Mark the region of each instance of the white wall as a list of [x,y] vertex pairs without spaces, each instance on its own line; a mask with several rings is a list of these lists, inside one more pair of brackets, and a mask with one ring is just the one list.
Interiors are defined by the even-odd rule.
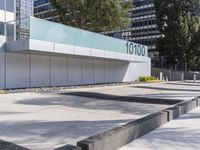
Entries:
[[115,66],[114,61],[110,60],[105,60],[105,82],[107,83],[114,82],[114,70]]
[[4,73],[5,67],[4,69],[5,62],[4,64],[5,58],[4,60],[5,56],[5,53],[0,51],[0,89],[4,88]]
[[25,87],[29,87],[29,55],[27,54],[20,54],[10,53],[6,53],[6,88],[16,88],[20,87],[24,88]]
[[68,70],[67,72],[68,68],[67,70],[68,66],[67,61],[68,61],[67,57],[63,57],[53,56],[51,58],[51,86],[64,86],[68,84],[67,82]]
[[82,60],[81,62],[81,57],[69,57],[68,60],[68,85],[77,85],[81,84],[82,77],[81,76],[82,65],[81,64]]
[[115,65],[114,68],[115,66],[114,71],[114,81],[116,82],[120,82],[124,81],[124,77],[126,73],[127,69],[129,65],[129,63],[121,61],[115,61]]
[[94,71],[94,59],[82,59],[82,84],[93,84],[94,82],[94,74],[95,76]]
[[104,64],[105,61],[101,59],[95,59],[94,62],[94,83],[103,83],[105,80],[105,62]]
[[150,69],[151,71],[151,66],[150,62],[131,62],[127,67],[126,72],[124,76],[124,77],[123,81],[125,82],[134,81],[138,79],[138,77],[143,76],[150,76],[151,72]]
[[[6,53],[6,60],[4,52],[0,52],[0,88],[14,88],[33,87],[54,86],[58,86],[75,85],[113,82],[122,82],[135,81],[139,76],[150,75],[150,63],[133,62],[129,63],[124,61],[113,60],[94,58],[64,55],[60,56],[40,55],[33,54],[13,53]],[[5,77],[6,74],[6,84],[4,83]],[[3,67],[6,66],[6,69]]]
[[31,67],[30,71],[31,77],[31,87],[37,87],[46,86],[50,86],[50,56],[35,55],[31,55],[31,61],[30,59],[31,64],[30,67]]

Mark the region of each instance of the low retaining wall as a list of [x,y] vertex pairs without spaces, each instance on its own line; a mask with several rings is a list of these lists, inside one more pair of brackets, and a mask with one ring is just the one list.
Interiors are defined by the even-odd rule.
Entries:
[[196,98],[197,99],[193,99],[189,101],[185,101],[177,104],[177,105],[170,107],[162,111],[163,112],[167,112],[168,114],[168,121],[169,121],[173,120],[186,113],[199,106],[200,106],[200,99]]
[[122,126],[103,133],[98,135],[79,142],[77,144],[81,149],[82,150],[115,150],[124,145],[125,145],[138,138],[153,130],[166,123],[167,121],[167,113],[163,112],[159,112],[148,116],[134,121]]
[[183,114],[184,114],[190,111],[195,108],[195,107],[200,106],[200,98],[196,98],[189,101],[185,101],[177,104],[164,110],[160,112],[155,113],[140,119],[134,121],[124,125],[120,127],[115,128],[106,132],[91,137],[81,141],[77,143],[77,146],[78,150],[115,150],[125,145],[142,136],[157,128],[166,123],[172,120],[177,118]]

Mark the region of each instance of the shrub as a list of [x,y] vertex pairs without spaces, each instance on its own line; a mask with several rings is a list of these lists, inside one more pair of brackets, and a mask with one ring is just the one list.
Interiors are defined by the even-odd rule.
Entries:
[[145,82],[156,81],[157,80],[156,77],[152,76],[141,76],[143,77],[139,77],[139,81],[141,82]]
[[0,95],[5,93],[4,92],[3,90],[0,90]]

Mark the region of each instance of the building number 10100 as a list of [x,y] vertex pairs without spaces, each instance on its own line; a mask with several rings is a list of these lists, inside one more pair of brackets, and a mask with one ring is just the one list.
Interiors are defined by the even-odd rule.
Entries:
[[146,55],[146,51],[145,46],[139,45],[140,44],[136,44],[129,42],[126,43],[127,50],[127,54],[136,55],[141,56],[145,56]]

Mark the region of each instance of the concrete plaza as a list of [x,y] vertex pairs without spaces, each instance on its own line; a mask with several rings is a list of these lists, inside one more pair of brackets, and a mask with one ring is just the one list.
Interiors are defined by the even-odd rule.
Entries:
[[[68,89],[60,91],[55,91],[43,93],[18,93],[14,94],[0,95],[0,139],[8,141],[31,149],[38,150],[54,149],[69,144],[76,145],[76,142],[88,137],[113,128],[134,120],[156,112],[169,107],[169,105],[156,103],[156,99],[160,99],[183,100],[189,100],[200,95],[200,84],[186,83],[168,82],[170,83],[140,84],[133,84],[131,85],[89,88],[73,89]],[[114,96],[120,96],[131,97],[135,99],[133,102],[114,99],[111,98]],[[153,98],[155,103],[142,102],[137,100],[138,97]]]

